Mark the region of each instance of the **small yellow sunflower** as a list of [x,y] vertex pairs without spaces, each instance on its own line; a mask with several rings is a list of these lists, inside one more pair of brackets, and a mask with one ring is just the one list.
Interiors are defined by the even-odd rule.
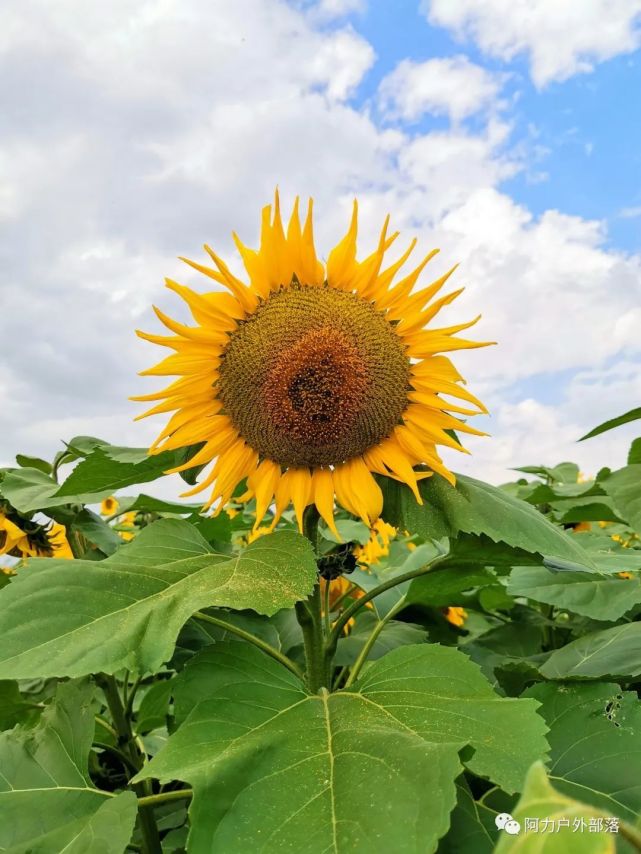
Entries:
[[115,514],[119,507],[119,502],[113,495],[104,499],[101,503],[100,513],[105,516],[109,516]]
[[[334,530],[334,501],[371,526],[382,510],[382,492],[372,474],[376,473],[404,481],[422,504],[416,481],[436,471],[453,484],[454,478],[437,453],[437,444],[464,450],[448,431],[484,435],[451,413],[467,416],[488,412],[480,401],[460,385],[463,379],[443,352],[486,345],[456,336],[477,321],[441,328],[427,328],[442,307],[452,302],[463,289],[435,298],[455,268],[427,286],[414,290],[422,271],[437,250],[430,252],[413,271],[392,284],[414,247],[415,239],[397,261],[383,269],[384,256],[399,232],[389,235],[387,217],[376,250],[362,261],[356,259],[357,202],[346,235],[330,253],[325,266],[318,259],[314,248],[311,199],[302,227],[297,199],[286,231],[283,226],[277,193],[274,205],[263,208],[260,248],[252,251],[233,234],[249,278],[249,285],[237,278],[215,252],[204,246],[215,267],[181,259],[228,290],[198,293],[170,279],[165,284],[186,301],[197,324],[191,327],[172,320],[155,307],[158,318],[174,334],[166,336],[137,332],[141,338],[176,351],[142,375],[179,377],[164,390],[133,399],[159,402],[141,416],[175,412],[150,449],[150,454],[203,442],[203,447],[188,461],[171,472],[213,462],[209,475],[185,497],[212,487],[206,509],[217,503],[216,513],[229,501],[238,483],[246,478],[249,494],[256,498],[256,528],[260,525],[271,503],[275,503],[274,525],[291,502],[300,527],[305,506],[314,503],[323,519]],[[471,408],[448,402],[443,394],[466,402]],[[420,463],[429,471],[413,470]]]

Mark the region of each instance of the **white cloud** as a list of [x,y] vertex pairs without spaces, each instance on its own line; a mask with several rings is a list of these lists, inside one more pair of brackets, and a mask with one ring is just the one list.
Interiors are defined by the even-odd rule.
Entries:
[[598,424],[627,410],[641,399],[641,375],[638,362],[622,362],[609,368],[581,371],[574,374],[558,404],[545,404],[528,396],[511,403],[497,400],[492,408],[492,416],[484,427],[492,437],[467,442],[475,456],[466,458],[448,451],[448,460],[456,470],[471,473],[496,483],[521,476],[509,469],[519,466],[536,464],[551,465],[567,460],[576,462],[585,475],[593,476],[604,466],[616,469],[626,464],[627,451],[632,440],[641,434],[641,422],[632,423],[583,442],[577,440]]
[[427,113],[438,115],[447,115],[456,122],[492,107],[501,87],[500,79],[485,69],[469,61],[466,56],[459,56],[432,59],[418,63],[408,59],[401,61],[391,73],[384,78],[379,87],[379,102],[387,117],[415,121]]
[[365,10],[366,4],[365,0],[319,0],[311,9],[312,14],[320,19],[333,19],[340,18],[352,13],[360,13]]
[[[454,282],[470,286],[443,322],[484,312],[477,336],[500,340],[499,348],[456,356],[471,382],[492,403],[494,439],[474,441],[475,457],[463,463],[495,473],[523,460],[518,452],[530,417],[527,441],[543,449],[551,416],[545,404],[515,401],[510,386],[540,372],[572,369],[597,372],[605,361],[638,354],[639,260],[607,249],[603,225],[549,210],[538,219],[500,190],[500,183],[525,166],[525,153],[510,147],[510,122],[493,116],[476,132],[456,126],[435,133],[410,133],[403,124],[381,127],[367,108],[357,109],[348,99],[375,59],[370,45],[349,27],[317,29],[311,15],[274,0],[129,2],[88,6],[80,16],[76,0],[33,0],[27,17],[22,0],[4,0],[0,34],[12,32],[0,53],[0,78],[8,91],[0,118],[3,140],[0,149],[3,278],[0,282],[2,343],[0,463],[12,460],[17,450],[50,456],[70,433],[104,433],[115,442],[144,445],[158,424],[131,424],[137,408],[125,399],[155,385],[134,375],[160,356],[133,335],[134,325],[152,326],[151,301],[174,313],[179,301],[161,287],[164,274],[207,286],[197,275],[184,272],[175,255],[198,256],[206,240],[238,266],[229,233],[233,227],[251,244],[256,240],[260,207],[279,184],[287,206],[295,193],[316,196],[317,243],[323,256],[344,230],[353,194],[361,198],[363,255],[368,250],[387,210],[408,240],[417,233],[425,250],[439,244],[444,252],[431,263],[435,277],[454,261],[463,262]],[[570,392],[555,424],[574,437],[584,420],[577,396]]]
[[422,7],[431,23],[451,30],[457,37],[473,39],[486,54],[508,61],[520,54],[528,55],[533,82],[541,88],[554,80],[564,80],[578,73],[590,71],[596,63],[636,49],[641,42],[641,0],[423,0]]
[[641,353],[641,343],[636,332],[641,294],[641,259],[637,256],[630,257],[604,248],[606,233],[602,223],[548,211],[536,220],[525,208],[493,189],[478,189],[462,204],[444,217],[440,225],[442,242],[456,247],[466,280],[473,283],[467,303],[484,315],[482,323],[483,336],[499,342],[499,346],[483,355],[483,372],[494,385],[507,385],[521,378],[543,372],[597,365],[620,352]]

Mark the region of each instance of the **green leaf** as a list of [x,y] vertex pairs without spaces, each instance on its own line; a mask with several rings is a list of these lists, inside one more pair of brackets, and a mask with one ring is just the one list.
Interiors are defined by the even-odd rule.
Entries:
[[411,582],[407,596],[408,604],[417,604],[432,607],[441,607],[460,604],[463,591],[492,584],[496,579],[488,570],[481,567],[465,567],[458,569],[452,567],[436,568]]
[[45,460],[37,457],[33,457],[21,454],[16,454],[16,461],[20,467],[37,469],[47,474],[51,474],[52,470],[51,464]]
[[458,568],[472,565],[476,567],[491,566],[498,569],[511,567],[516,564],[540,564],[542,558],[530,552],[507,544],[503,542],[496,542],[484,535],[473,535],[458,533],[455,540],[450,540],[450,551],[445,565],[458,569]]
[[586,521],[610,521],[619,522],[623,521],[613,509],[611,500],[606,496],[590,496],[584,497],[555,500],[550,505],[553,517],[558,522],[562,524],[568,524]]
[[10,729],[19,723],[31,718],[36,710],[36,704],[25,700],[19,692],[18,683],[13,680],[2,680],[0,683],[0,730]]
[[0,850],[9,854],[61,852],[77,854],[93,851],[109,854],[121,854],[131,837],[136,815],[137,802],[133,792],[124,792],[118,796],[95,789],[91,784],[87,767],[94,727],[94,718],[91,702],[93,690],[90,684],[65,683],[58,686],[55,700],[45,709],[37,725],[32,728],[18,726],[0,736]]
[[202,504],[192,504],[163,500],[144,494],[139,494],[138,496],[132,497],[118,497],[119,506],[118,511],[119,515],[129,512],[135,511],[165,513],[170,513],[183,515],[198,514],[202,508]]
[[164,472],[175,465],[176,452],[169,451],[149,456],[147,449],[123,448],[112,446],[100,446],[78,464],[57,492],[56,498],[65,498],[67,502],[75,502],[88,494],[98,494],[109,495],[125,487],[151,481],[163,476]]
[[641,705],[635,692],[622,691],[617,684],[570,684],[562,685],[546,683],[528,688],[524,696],[533,697],[542,704],[539,713],[544,717],[550,728],[548,736],[551,752],[549,771],[551,781],[561,792],[570,797],[579,798],[607,812],[635,823],[641,811]]
[[563,462],[552,468],[544,466],[528,466],[518,467],[513,470],[529,474],[534,474],[549,480],[555,483],[576,485],[580,471],[578,465],[572,462]]
[[136,778],[182,779],[194,786],[189,851],[193,854],[215,850],[305,851],[366,852],[372,851],[431,852],[446,829],[455,798],[454,778],[461,772],[458,751],[468,743],[476,750],[467,764],[477,774],[490,777],[509,790],[517,789],[531,761],[545,752],[544,725],[530,700],[499,699],[473,664],[455,649],[426,644],[399,648],[373,664],[353,691],[309,695],[289,672],[247,644],[222,642],[200,652],[176,680],[175,709],[179,729]]
[[460,532],[486,536],[495,542],[502,542],[531,553],[571,560],[589,569],[593,569],[591,559],[572,538],[550,522],[532,506],[497,488],[463,475],[457,475],[457,484],[454,488],[440,476],[435,475],[420,483],[420,491],[424,501],[422,506],[417,504],[410,489],[388,478],[383,482],[385,502],[383,516],[389,522],[427,539],[439,539],[444,536],[454,537]]
[[[269,618],[250,611],[238,612],[224,609],[209,608],[203,609],[204,613],[221,619],[260,638],[279,651],[288,654],[294,647],[303,647],[303,638],[300,626],[293,610],[283,610]],[[175,652],[171,662],[176,669],[180,670],[189,658],[206,646],[222,641],[243,642],[238,636],[209,622],[194,618],[186,623],[179,635]]]
[[641,464],[627,466],[614,472],[608,477],[602,481],[602,485],[612,500],[615,508],[620,517],[627,521],[637,533],[641,533]]
[[201,534],[208,542],[229,543],[231,539],[231,521],[227,513],[223,511],[216,516],[199,516],[196,521],[195,517],[191,517],[190,520]]
[[578,441],[582,441],[588,439],[617,427],[635,420],[641,419],[641,406],[629,411],[622,415],[602,423],[580,438]]
[[[427,640],[427,632],[422,626],[400,621],[391,620],[383,628],[368,655],[368,661],[373,661],[382,657],[393,649],[404,645],[421,643]],[[336,665],[341,666],[354,664],[370,635],[379,622],[378,617],[368,609],[359,616],[349,635],[339,640],[337,652],[334,660]]]
[[465,640],[461,645],[461,649],[473,659],[482,669],[487,679],[493,684],[501,682],[498,672],[499,668],[504,671],[518,667],[519,677],[533,679],[538,677],[538,670],[534,663],[541,651],[541,632],[537,626],[526,623],[520,623],[515,620],[498,626],[478,637]]
[[553,652],[540,670],[545,677],[551,679],[560,679],[577,678],[589,679],[618,676],[625,677],[633,677],[641,674],[641,622],[632,622],[588,634]]
[[507,590],[510,595],[525,597],[534,601],[541,602],[598,620],[607,621],[616,621],[635,605],[641,602],[641,582],[640,578],[622,579],[612,575],[603,576],[589,573],[568,572],[554,573],[543,567],[516,567],[510,576]]
[[107,441],[96,437],[80,435],[72,438],[70,441],[65,443],[67,450],[75,453],[76,457],[84,457],[90,455],[97,447],[110,445]]
[[485,854],[489,854],[493,851],[497,833],[495,818],[498,813],[481,802],[475,801],[464,777],[457,782],[457,804],[451,816],[451,824],[449,832],[439,846],[439,854]]
[[174,684],[171,679],[163,679],[152,684],[147,690],[142,699],[136,715],[136,730],[140,733],[145,733],[157,728],[166,726],[166,719],[169,712],[169,704]]
[[633,440],[630,447],[628,454],[627,461],[628,465],[641,464],[641,437],[640,437]]
[[161,520],[143,529],[134,540],[103,561],[34,559],[0,595],[0,677],[75,676],[102,671],[113,673],[123,668],[144,672],[154,671],[171,656],[177,634],[184,623],[198,609],[211,605],[254,610],[268,615],[290,606],[310,593],[316,580],[316,566],[310,542],[297,533],[283,531],[264,536],[237,555],[218,555],[189,523],[179,520]]
[[118,548],[122,546],[123,542],[119,535],[96,514],[87,509],[84,509],[74,517],[71,523],[71,529],[80,533],[92,544],[98,548],[106,555],[112,555]]
[[[614,854],[616,837],[613,833],[589,832],[590,820],[598,817],[594,808],[560,793],[549,783],[543,763],[537,762],[527,775],[523,794],[513,811],[513,817],[521,826],[521,832],[512,836],[502,830],[495,854]],[[526,830],[526,818],[537,826]],[[578,828],[584,827],[583,831],[575,829],[575,820]]]
[[31,513],[37,510],[73,503],[88,503],[98,501],[109,495],[109,491],[83,494],[71,497],[67,496],[61,497],[57,496],[59,486],[55,480],[39,470],[30,468],[9,470],[1,484],[2,495],[21,513]]

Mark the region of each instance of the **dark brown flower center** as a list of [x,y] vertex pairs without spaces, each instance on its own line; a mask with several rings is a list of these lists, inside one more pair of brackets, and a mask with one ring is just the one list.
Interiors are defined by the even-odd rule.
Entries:
[[221,362],[218,391],[226,411],[243,438],[263,456],[287,466],[315,466],[337,464],[359,454],[389,435],[406,407],[409,384],[409,362],[402,342],[382,313],[356,295],[324,287],[293,284],[274,293],[232,332]]

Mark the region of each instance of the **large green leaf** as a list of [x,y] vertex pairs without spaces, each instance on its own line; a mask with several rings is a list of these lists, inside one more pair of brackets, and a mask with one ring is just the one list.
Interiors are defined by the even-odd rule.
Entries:
[[133,792],[124,792],[117,796],[94,789],[88,775],[87,765],[94,727],[94,714],[91,706],[92,686],[67,683],[58,686],[56,698],[44,711],[35,728],[17,727],[11,731],[0,734],[0,849],[7,854],[52,854],[63,851],[67,854],[84,854],[92,850],[104,854],[121,854],[131,837],[136,815],[136,798]]
[[166,470],[175,465],[176,452],[170,451],[150,456],[145,448],[119,448],[112,446],[102,446],[96,448],[91,454],[79,463],[59,489],[56,497],[65,497],[69,500],[76,500],[75,496],[91,493],[111,493],[128,486],[152,481],[162,476]]
[[581,441],[588,439],[605,432],[632,421],[641,419],[641,407],[637,407],[621,415],[602,423],[590,431],[578,440]]
[[622,579],[614,575],[602,575],[573,572],[554,573],[544,567],[528,567],[515,567],[510,576],[507,591],[513,596],[521,596],[538,602],[542,602],[602,621],[614,621],[620,618],[635,605],[641,602],[641,582],[640,578]]
[[548,736],[551,752],[549,772],[552,783],[566,795],[588,802],[609,813],[635,823],[641,811],[641,705],[635,692],[622,691],[617,684],[572,684],[560,685],[547,683],[528,688],[524,696],[533,697],[542,704],[539,713],[544,717],[550,728]]
[[248,608],[269,615],[309,595],[316,580],[316,566],[310,542],[295,532],[280,531],[261,538],[238,555],[218,555],[189,523],[177,520],[161,520],[143,529],[137,538],[104,561],[33,559],[9,586],[0,591],[0,678],[24,678],[40,676],[76,676],[103,671],[113,673],[122,668],[153,672],[171,656],[177,634],[184,623],[198,609],[211,605],[241,609]]
[[597,832],[590,832],[591,821],[605,820],[603,814],[599,815],[593,807],[560,793],[549,783],[543,763],[536,763],[528,773],[522,797],[514,809],[513,816],[520,826],[520,832],[512,836],[503,830],[494,854],[614,854],[616,846],[614,833],[606,832],[596,824]]
[[641,674],[641,622],[631,622],[608,629],[591,633],[580,638],[553,652],[540,670],[545,677],[551,679],[584,678],[591,679],[616,676],[626,676],[633,677]]
[[408,487],[390,479],[383,479],[385,502],[383,516],[389,522],[427,539],[438,539],[445,536],[454,537],[460,532],[485,536],[495,542],[501,542],[528,552],[572,561],[589,569],[594,569],[590,558],[572,538],[550,522],[530,504],[510,496],[507,492],[466,476],[457,475],[456,488],[439,476],[435,475],[419,484],[424,505],[418,505]]
[[185,780],[194,787],[190,854],[213,851],[314,852],[431,852],[448,825],[448,816],[455,802],[454,780],[461,768],[457,751],[469,744],[476,750],[467,763],[476,774],[490,777],[508,790],[517,789],[531,760],[545,753],[544,724],[531,700],[500,699],[473,664],[458,650],[432,645],[404,646],[375,661],[353,691],[309,695],[289,672],[245,643],[219,643],[202,651],[187,666],[175,688],[175,711],[179,729],[138,776]]
[[632,526],[635,531],[641,534],[641,463],[627,466],[614,472],[602,481],[602,485],[612,500],[615,508],[619,515]]
[[59,486],[55,480],[40,470],[31,468],[10,470],[5,476],[1,486],[2,495],[19,511],[23,513],[31,513],[39,509],[56,507],[71,503],[93,503],[99,501],[110,494],[110,490],[92,491],[72,496],[65,495],[61,497],[57,495]]

